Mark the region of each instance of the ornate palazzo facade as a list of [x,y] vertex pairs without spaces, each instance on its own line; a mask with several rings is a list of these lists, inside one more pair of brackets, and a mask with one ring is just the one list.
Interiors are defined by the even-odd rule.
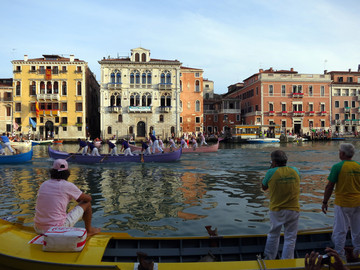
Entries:
[[146,137],[151,132],[155,131],[155,135],[165,138],[179,134],[180,128],[180,71],[181,63],[177,60],[162,60],[150,58],[150,51],[143,48],[131,49],[131,56],[122,58],[104,58],[99,62],[101,67],[100,109],[101,121],[101,125],[100,130],[102,138],[107,139],[115,136],[119,138],[127,138],[132,136],[138,139]]

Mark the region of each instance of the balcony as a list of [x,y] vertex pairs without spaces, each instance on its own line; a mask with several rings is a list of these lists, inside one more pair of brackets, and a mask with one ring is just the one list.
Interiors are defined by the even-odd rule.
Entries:
[[150,106],[129,106],[128,108],[128,112],[131,113],[152,113],[152,107]]
[[170,106],[159,106],[159,112],[162,113],[166,113],[170,112],[172,107]]
[[275,111],[269,111],[269,116],[274,116],[275,115]]
[[108,89],[111,90],[121,90],[122,88],[122,84],[120,83],[108,83],[107,86]]
[[162,83],[158,84],[158,89],[161,90],[171,90],[172,88],[172,84],[170,83]]
[[282,116],[287,116],[288,112],[286,111],[282,111]]
[[67,127],[68,123],[61,123],[60,126],[65,127]]
[[349,107],[345,107],[344,109],[344,113],[350,113],[351,108]]
[[314,116],[315,115],[315,111],[309,111],[309,116]]
[[341,125],[341,120],[337,119],[338,120],[334,120],[336,126],[337,125]]
[[60,110],[39,110],[39,115],[44,116],[58,116],[60,114],[59,111]]
[[327,115],[327,111],[321,111],[321,116],[326,116]]
[[304,116],[305,115],[305,111],[293,111],[293,116]]
[[60,98],[59,94],[38,94],[37,97],[38,102],[40,100],[59,100]]
[[82,127],[83,123],[76,123],[75,125],[78,127]]
[[109,113],[122,113],[122,107],[120,106],[109,106],[106,108],[106,112]]
[[293,93],[292,96],[294,98],[303,98],[304,97],[304,93]]
[[350,119],[346,119],[345,122],[346,127],[347,126],[351,126],[352,124],[352,120]]

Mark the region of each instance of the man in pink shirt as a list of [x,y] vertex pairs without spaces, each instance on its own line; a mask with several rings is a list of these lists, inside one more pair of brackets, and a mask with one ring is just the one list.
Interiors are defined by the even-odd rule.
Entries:
[[[92,213],[91,202],[92,199],[90,195],[84,193],[76,186],[72,183],[67,181],[70,174],[67,161],[62,159],[58,159],[53,162],[53,167],[50,171],[51,179],[44,182],[39,189],[36,203],[34,223],[34,227],[37,233],[42,234],[46,232],[51,226],[59,226],[72,227],[82,218],[84,221],[87,232],[90,236],[100,232],[100,228],[96,228],[91,226]],[[71,200],[76,200],[79,204],[68,213],[67,212],[67,206]]]

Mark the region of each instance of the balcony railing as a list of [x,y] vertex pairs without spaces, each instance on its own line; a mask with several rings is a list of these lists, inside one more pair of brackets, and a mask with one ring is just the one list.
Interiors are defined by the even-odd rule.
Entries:
[[120,106],[108,106],[106,110],[106,112],[111,113],[121,113],[122,111],[122,107]]
[[170,112],[172,107],[170,106],[159,106],[159,112],[162,113],[166,113]]
[[350,107],[345,107],[344,110],[345,113],[349,113],[351,109]]
[[327,111],[321,111],[321,116],[323,116],[327,115]]
[[338,120],[334,120],[336,126],[337,125],[341,125],[341,120],[337,119]]
[[60,98],[59,94],[38,94],[37,96],[37,100],[59,100]]
[[172,86],[172,85],[170,82],[169,84],[165,83],[162,83],[158,84],[159,91],[160,90],[171,90]]
[[289,113],[287,111],[282,111],[282,116],[285,116]]
[[46,116],[58,116],[60,114],[59,111],[60,110],[39,110],[39,115]]
[[111,90],[117,90],[115,89],[121,90],[122,88],[122,84],[120,83],[108,83],[107,86],[108,89]]
[[275,111],[269,111],[269,116],[271,116],[275,115]]
[[304,94],[305,93],[294,93],[292,94],[293,98],[303,98]]
[[293,115],[296,116],[304,116],[305,115],[305,111],[293,111]]
[[315,115],[315,111],[309,111],[309,115],[312,116],[314,116]]

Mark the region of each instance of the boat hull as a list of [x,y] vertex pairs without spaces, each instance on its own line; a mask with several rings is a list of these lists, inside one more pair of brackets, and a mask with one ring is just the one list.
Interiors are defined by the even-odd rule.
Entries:
[[[211,237],[207,236],[195,237],[132,237],[125,233],[101,233],[94,236],[88,237],[84,249],[80,252],[44,252],[41,245],[27,243],[37,235],[32,228],[0,220],[0,241],[7,244],[0,246],[0,269],[35,269],[39,270],[66,269],[115,269],[130,270],[137,269],[137,252],[144,252],[155,261],[156,269],[169,270],[177,269],[198,270],[205,270],[225,269],[229,270],[242,269],[277,269],[284,268],[291,269],[304,269],[304,255],[312,251],[323,252],[327,246],[332,246],[331,239],[331,231],[327,230],[313,231],[298,234],[295,255],[295,259],[283,260],[257,260],[257,255],[262,253],[266,242],[266,235],[254,235]],[[283,240],[281,236],[280,253],[282,248]],[[345,244],[352,243],[349,238]]]
[[138,163],[142,162],[146,163],[153,162],[174,162],[180,159],[182,151],[180,149],[177,151],[161,154],[163,153],[159,153],[150,155],[142,155],[126,156],[122,155],[116,156],[105,155],[95,156],[84,155],[77,153],[69,153],[65,152],[57,151],[49,147],[48,150],[50,157],[54,159],[64,159],[70,162],[80,163],[84,164],[105,163],[111,163],[134,162],[138,162]]
[[280,141],[280,139],[274,138],[266,138],[262,139],[249,139],[248,138],[247,143],[254,144],[272,143],[279,143]]
[[14,155],[0,155],[0,164],[16,164],[23,163],[27,162],[31,160],[33,155],[33,151],[32,146],[30,150],[30,151],[27,152]]

